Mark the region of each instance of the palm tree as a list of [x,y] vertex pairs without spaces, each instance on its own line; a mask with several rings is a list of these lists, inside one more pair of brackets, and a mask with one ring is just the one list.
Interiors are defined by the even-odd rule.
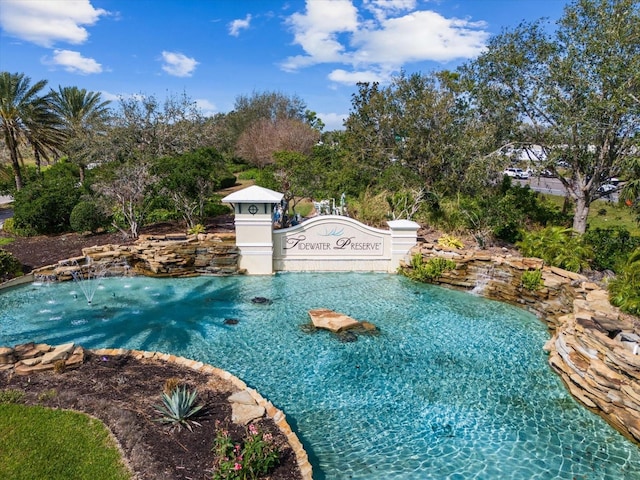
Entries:
[[66,136],[66,140],[63,150],[68,155],[70,160],[78,165],[80,169],[80,180],[84,182],[84,173],[92,152],[92,146],[96,135],[103,134],[109,117],[108,101],[102,101],[100,93],[88,92],[84,89],[73,87],[59,87],[59,91],[51,91],[52,108],[59,118]]
[[55,153],[61,144],[62,140],[57,117],[52,110],[49,101],[51,95],[40,95],[41,90],[46,86],[47,80],[42,80],[30,86],[31,79],[21,73],[0,72],[0,131],[4,138],[5,145],[9,152],[17,190],[21,190],[23,185],[22,173],[20,167],[21,160],[20,147],[28,144],[33,150],[38,168],[42,158],[48,159],[50,153]]

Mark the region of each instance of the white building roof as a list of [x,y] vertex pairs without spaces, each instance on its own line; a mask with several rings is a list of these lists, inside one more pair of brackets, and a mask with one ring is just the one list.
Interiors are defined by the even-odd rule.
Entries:
[[266,188],[254,185],[232,193],[223,198],[222,202],[237,204],[240,203],[279,203],[282,199],[284,195],[283,194]]

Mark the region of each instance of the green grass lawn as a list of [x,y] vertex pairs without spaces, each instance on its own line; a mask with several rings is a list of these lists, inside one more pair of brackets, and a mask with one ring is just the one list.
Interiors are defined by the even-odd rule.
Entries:
[[[597,200],[591,204],[587,223],[590,228],[606,228],[616,226],[623,226],[633,235],[640,235],[640,227],[636,220],[636,215],[630,207],[611,202],[607,202],[602,200]],[[546,199],[562,208],[564,198],[560,196],[548,195],[543,195]]]
[[122,462],[120,454],[104,424],[98,420],[83,414],[75,412],[49,409],[38,406],[27,406],[14,403],[0,404],[0,437],[2,445],[0,449],[0,478],[18,480],[46,479],[51,480],[126,480],[132,477]]

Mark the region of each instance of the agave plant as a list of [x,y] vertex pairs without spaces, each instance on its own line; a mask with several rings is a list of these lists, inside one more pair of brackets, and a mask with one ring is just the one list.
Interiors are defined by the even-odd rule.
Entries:
[[156,421],[167,424],[180,431],[183,425],[191,431],[193,425],[200,426],[197,421],[193,420],[200,412],[203,407],[202,405],[195,405],[197,398],[197,390],[190,391],[184,386],[167,393],[163,393],[162,398],[163,404],[155,406],[155,410],[161,415]]

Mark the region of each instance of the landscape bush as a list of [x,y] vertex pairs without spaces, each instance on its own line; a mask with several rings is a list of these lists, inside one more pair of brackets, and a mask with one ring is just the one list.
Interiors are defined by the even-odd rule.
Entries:
[[363,223],[376,227],[383,227],[389,218],[389,206],[386,199],[389,192],[374,193],[372,190],[368,189],[361,193],[360,197],[352,202],[350,206],[350,213],[352,217]]
[[640,315],[640,247],[631,253],[615,278],[609,282],[609,297],[612,304],[619,307],[623,311],[635,315]]
[[180,215],[175,210],[163,208],[158,208],[149,211],[145,218],[145,224],[149,225],[152,224],[173,221],[179,219]]
[[271,469],[279,463],[280,451],[274,443],[271,434],[261,432],[254,424],[249,424],[245,438],[240,442],[235,443],[227,430],[217,425],[216,437],[214,441],[214,469],[213,480],[254,480],[260,478],[269,473]]
[[400,273],[414,280],[422,282],[429,282],[441,276],[445,272],[454,269],[456,266],[456,262],[448,259],[437,257],[430,258],[427,262],[424,262],[423,255],[418,253],[413,256],[411,260],[411,264],[410,268],[401,268]]
[[590,262],[591,268],[598,271],[610,270],[617,271],[626,260],[630,253],[640,246],[640,236],[632,236],[626,228],[621,226],[614,227],[589,229],[583,236],[584,243],[590,247],[593,252],[593,257]]
[[13,217],[9,217],[11,218],[8,218],[3,222],[2,229],[3,230],[8,233],[20,236],[16,230],[15,225],[15,220]]
[[529,270],[522,273],[521,281],[524,288],[530,291],[534,291],[538,290],[543,283],[542,278],[542,271],[538,269],[534,270]]
[[13,278],[22,274],[22,266],[21,262],[16,259],[11,253],[3,249],[0,249],[0,280],[7,280]]
[[522,232],[522,240],[516,244],[524,256],[541,258],[548,265],[562,268],[569,271],[578,272],[590,266],[588,261],[592,256],[592,250],[583,243],[581,235],[569,228],[556,226],[551,226],[542,229]]
[[79,233],[88,232],[94,232],[107,223],[107,219],[95,202],[86,200],[78,202],[70,213],[70,225],[72,230]]
[[28,235],[58,233],[70,231],[70,216],[82,193],[76,167],[66,161],[60,161],[56,164],[44,171],[41,179],[27,184],[14,195],[14,229]]
[[443,246],[448,248],[463,249],[464,245],[462,241],[458,238],[452,235],[444,234],[438,240],[438,245]]

